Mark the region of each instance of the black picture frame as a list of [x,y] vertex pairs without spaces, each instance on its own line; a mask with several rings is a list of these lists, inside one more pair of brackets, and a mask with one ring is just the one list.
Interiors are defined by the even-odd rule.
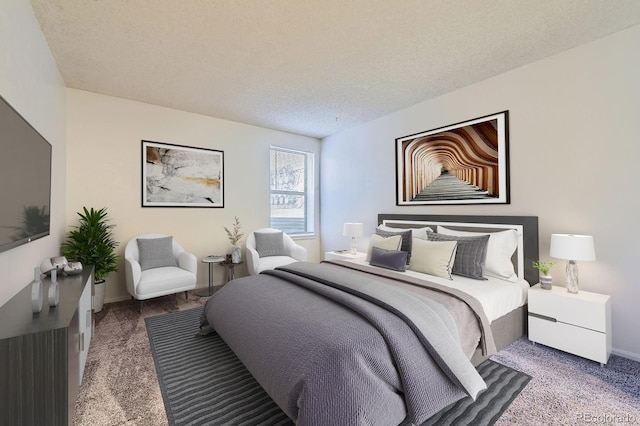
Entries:
[[142,207],[187,207],[224,208],[224,152],[219,150],[186,146],[142,140]]
[[424,205],[480,204],[510,204],[509,169],[508,110],[497,113],[402,137],[396,139],[396,205],[401,206]]

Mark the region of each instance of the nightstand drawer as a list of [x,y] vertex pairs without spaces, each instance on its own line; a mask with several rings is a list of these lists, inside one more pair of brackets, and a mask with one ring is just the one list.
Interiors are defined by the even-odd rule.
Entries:
[[607,341],[607,334],[575,326],[560,322],[556,322],[535,317],[530,314],[528,320],[528,328],[529,340],[589,359],[599,362],[603,364],[607,363],[610,352],[610,346]]
[[536,286],[530,289],[528,296],[529,312],[555,319],[560,322],[606,333],[610,315],[610,300],[609,296],[581,291],[577,294],[569,294],[565,288],[555,286],[550,290],[544,290]]

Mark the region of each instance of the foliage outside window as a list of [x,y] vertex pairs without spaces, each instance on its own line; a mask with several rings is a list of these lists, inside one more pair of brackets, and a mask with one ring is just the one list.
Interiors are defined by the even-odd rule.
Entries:
[[290,235],[300,235],[314,233],[313,225],[314,221],[313,208],[314,199],[313,195],[314,181],[314,157],[313,153],[298,151],[272,146],[270,153],[270,217],[271,227],[281,230]]

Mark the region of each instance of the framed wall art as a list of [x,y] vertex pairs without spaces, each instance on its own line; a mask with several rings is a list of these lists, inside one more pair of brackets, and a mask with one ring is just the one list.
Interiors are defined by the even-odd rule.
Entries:
[[421,205],[474,204],[509,204],[508,123],[508,110],[498,113],[396,139],[396,204],[400,206]]
[[190,147],[142,140],[142,207],[207,207],[220,208],[224,207],[224,152],[219,150]]

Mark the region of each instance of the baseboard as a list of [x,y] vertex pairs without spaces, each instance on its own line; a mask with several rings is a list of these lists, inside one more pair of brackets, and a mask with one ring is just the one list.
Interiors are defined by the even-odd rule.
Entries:
[[[131,296],[128,294],[124,294],[126,295],[119,295],[114,297],[106,298],[105,297],[104,303],[110,303],[119,302],[127,300],[131,300]],[[199,284],[195,289],[191,290],[188,291],[192,292],[206,289],[208,288],[208,284]]]
[[123,301],[127,300],[131,300],[131,296],[129,295],[122,295],[124,296],[120,296],[109,298],[105,298],[104,303],[111,303]]
[[636,361],[640,362],[640,354],[615,348],[612,348],[612,354],[615,355],[626,358]]

